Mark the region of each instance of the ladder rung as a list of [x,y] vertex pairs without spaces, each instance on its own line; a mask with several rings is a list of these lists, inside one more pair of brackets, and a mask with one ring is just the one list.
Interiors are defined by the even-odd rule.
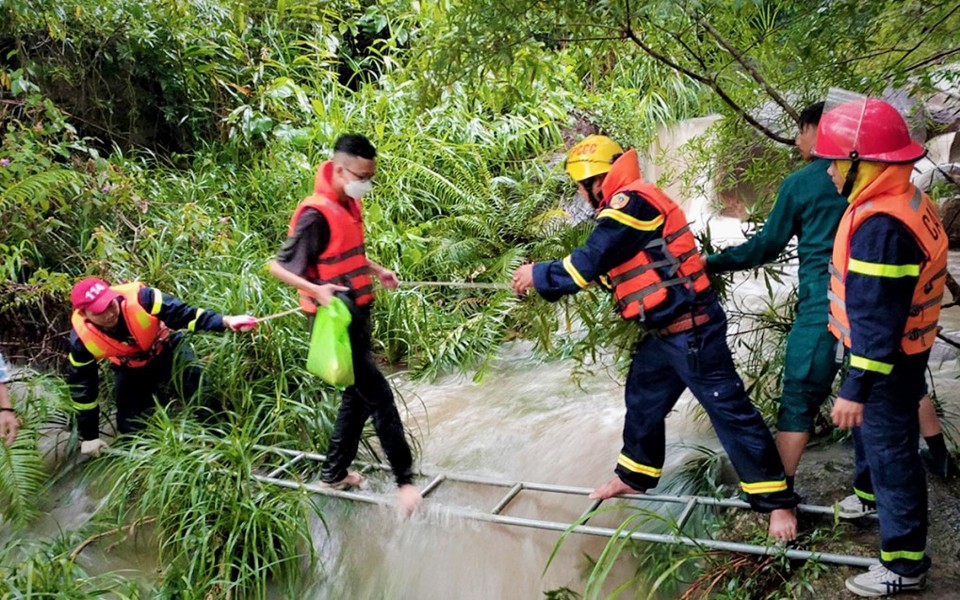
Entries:
[[677,520],[676,528],[678,532],[682,532],[685,524],[690,517],[698,502],[697,498],[690,498]]
[[582,513],[578,521],[582,524],[586,524],[589,520],[588,515],[594,511],[600,506],[604,499],[593,499],[587,509]]
[[445,479],[445,475],[441,474],[434,477],[421,491],[421,496],[425,497],[436,489]]
[[285,471],[303,459],[305,456],[301,453],[296,456],[292,459],[269,473],[267,477],[271,478],[275,478],[279,474]]
[[524,484],[522,483],[516,483],[494,508],[492,509],[491,513],[496,515],[500,513],[516,496],[520,491],[524,489]]

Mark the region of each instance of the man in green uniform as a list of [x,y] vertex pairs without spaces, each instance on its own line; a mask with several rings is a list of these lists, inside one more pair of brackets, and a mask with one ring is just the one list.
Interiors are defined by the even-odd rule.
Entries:
[[846,199],[838,193],[827,171],[830,161],[813,157],[811,153],[817,138],[817,127],[825,104],[820,102],[806,108],[800,116],[796,145],[801,156],[810,163],[788,176],[781,185],[777,199],[761,231],[744,243],[707,257],[707,267],[710,274],[755,268],[777,258],[794,236],[798,237],[799,270],[798,301],[795,321],[788,336],[776,441],[790,488],[820,406],[831,393],[833,381],[839,366],[836,362],[836,340],[827,328],[829,304],[827,294],[829,278],[828,269],[837,227],[848,204]]
[[[829,397],[839,365],[836,361],[836,339],[827,330],[829,307],[827,292],[829,277],[828,269],[837,228],[848,203],[837,191],[827,171],[831,161],[814,157],[812,151],[817,139],[817,129],[825,103],[819,102],[806,108],[800,115],[799,130],[795,143],[803,159],[811,162],[786,178],[780,188],[777,199],[761,231],[746,242],[706,257],[706,265],[710,274],[756,268],[777,258],[795,235],[798,239],[799,268],[798,302],[795,321],[788,336],[776,441],[790,489],[820,406]],[[950,478],[957,469],[946,447],[938,416],[929,396],[925,395],[920,404],[921,433],[928,446],[921,454],[928,469],[942,478]],[[867,514],[874,509],[856,496],[849,496],[841,504],[845,514]]]

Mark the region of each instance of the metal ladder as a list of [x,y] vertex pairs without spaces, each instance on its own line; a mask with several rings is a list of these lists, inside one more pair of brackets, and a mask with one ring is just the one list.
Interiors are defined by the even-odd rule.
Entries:
[[[545,530],[576,533],[610,538],[616,536],[638,541],[693,546],[714,550],[770,556],[784,556],[789,559],[812,560],[834,564],[861,567],[868,567],[878,563],[877,558],[795,549],[783,546],[768,546],[692,537],[683,534],[683,528],[698,506],[750,509],[749,504],[740,500],[693,496],[638,494],[623,495],[616,498],[655,503],[679,504],[683,506],[674,526],[677,533],[667,534],[628,531],[587,525],[588,515],[600,506],[602,500],[590,500],[577,525],[561,522],[511,516],[502,513],[522,491],[554,493],[587,497],[593,490],[586,488],[500,479],[464,474],[444,473],[431,477],[421,491],[425,499],[445,482],[453,482],[506,488],[506,493],[489,512],[463,507],[443,505],[444,511],[448,514],[469,520]],[[260,482],[292,489],[299,489],[317,494],[377,505],[392,505],[392,498],[359,492],[332,490],[315,483],[307,483],[294,479],[282,478],[292,467],[307,462],[322,463],[326,457],[321,454],[277,447],[257,445],[256,450],[273,453],[288,459],[283,464],[264,475],[254,473],[253,478]],[[838,514],[833,506],[800,504],[797,508],[800,512],[831,516]],[[367,464],[372,468],[389,472],[389,466],[380,464]]]

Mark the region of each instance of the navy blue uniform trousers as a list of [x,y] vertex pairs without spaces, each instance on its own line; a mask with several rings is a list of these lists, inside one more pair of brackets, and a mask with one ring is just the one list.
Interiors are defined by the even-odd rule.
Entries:
[[659,481],[665,453],[665,419],[685,389],[689,388],[705,409],[724,448],[737,472],[752,507],[761,513],[796,506],[798,497],[787,489],[783,468],[771,434],[759,413],[750,401],[734,365],[726,339],[727,321],[721,306],[715,300],[705,308],[709,321],[690,330],[670,335],[648,334],[640,342],[633,357],[626,386],[626,416],[623,437],[623,447],[615,472],[629,486],[642,490],[655,487]]
[[889,375],[874,382],[865,406],[862,426],[853,430],[856,462],[854,488],[857,495],[868,504],[876,505],[880,524],[881,544],[881,561],[887,568],[903,576],[914,577],[929,570],[930,560],[925,554],[928,523],[925,473],[918,452],[919,428],[918,408],[925,389],[924,375],[929,355],[928,351],[917,355],[899,357]]
[[206,422],[221,411],[220,402],[206,390],[201,389],[202,369],[190,344],[179,334],[174,334],[167,343],[167,347],[151,361],[142,367],[133,368],[114,366],[115,381],[114,392],[117,411],[117,428],[120,433],[130,433],[141,430],[145,424],[141,420],[150,413],[155,405],[154,395],[161,404],[166,405],[172,397],[179,397],[188,407],[196,402],[198,393],[202,395],[203,406],[197,406],[201,418]]

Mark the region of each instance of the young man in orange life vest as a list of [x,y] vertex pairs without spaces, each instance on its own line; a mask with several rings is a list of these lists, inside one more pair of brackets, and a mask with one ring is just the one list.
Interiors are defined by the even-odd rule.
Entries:
[[918,404],[925,391],[924,372],[935,337],[945,283],[948,243],[936,206],[909,181],[914,162],[926,154],[923,145],[912,140],[903,117],[889,103],[832,89],[820,124],[814,155],[833,161],[828,171],[837,188],[850,202],[837,231],[830,268],[829,327],[845,348],[848,366],[831,415],[836,426],[853,429],[856,452],[857,489],[871,483],[880,524],[880,564],[846,581],[847,589],[861,596],[883,596],[922,588],[931,562],[925,553],[927,526],[927,492],[923,467],[916,448],[919,434]]
[[[121,434],[133,432],[142,426],[140,420],[154,405],[153,395],[163,387],[172,386],[184,400],[191,401],[200,390],[201,369],[189,344],[178,330],[199,331],[249,330],[256,326],[256,320],[249,316],[222,316],[215,312],[193,307],[156,289],[133,283],[111,286],[103,280],[90,277],[77,282],[71,293],[73,311],[67,379],[77,417],[82,455],[97,455],[106,444],[99,436],[99,372],[97,361],[105,359],[112,363],[115,375],[114,391],[117,411],[117,429]],[[205,410],[212,413],[218,410],[208,397]]]
[[342,294],[352,309],[352,319],[349,329],[356,383],[344,391],[321,476],[322,482],[335,489],[358,487],[363,483],[362,475],[347,469],[356,456],[365,423],[370,417],[395,475],[400,507],[408,515],[417,509],[421,501],[420,491],[413,485],[412,456],[390,385],[377,367],[371,352],[371,309],[373,298],[373,275],[388,289],[395,289],[400,283],[393,272],[368,259],[365,253],[360,199],[372,189],[376,166],[376,149],[365,136],[350,134],[341,136],[335,141],[333,158],[319,166],[315,178],[314,194],[303,200],[292,215],[287,239],[270,268],[271,274],[300,291],[300,301],[304,311],[313,316],[318,306],[325,306],[335,294]]
[[664,461],[665,431],[664,420],[684,390],[689,387],[706,411],[741,480],[741,485],[755,511],[770,513],[769,534],[785,541],[796,537],[797,520],[793,510],[799,499],[788,487],[782,465],[772,437],[756,408],[752,405],[735,370],[726,339],[726,317],[709,285],[696,243],[682,210],[657,187],[642,180],[635,149],[625,152],[611,138],[591,135],[568,152],[566,171],[578,184],[580,193],[597,211],[597,225],[584,245],[562,260],[523,265],[513,274],[513,288],[519,295],[532,287],[550,302],[576,292],[597,281],[606,281],[613,293],[619,314],[648,330],[635,350],[625,389],[626,413],[622,447],[613,478],[593,492],[592,498],[604,499],[626,493],[643,492],[657,486]]

